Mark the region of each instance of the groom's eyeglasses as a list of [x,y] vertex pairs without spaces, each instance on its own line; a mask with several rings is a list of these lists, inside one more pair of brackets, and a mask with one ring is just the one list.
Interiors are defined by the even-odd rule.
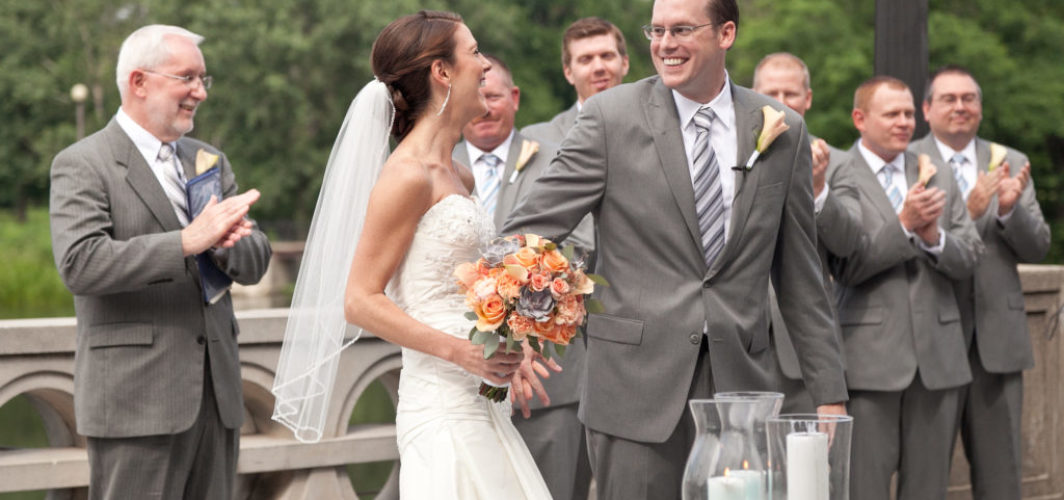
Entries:
[[673,26],[668,28],[661,26],[643,25],[642,30],[647,40],[661,40],[668,32],[675,40],[684,40],[688,38],[697,30],[704,27],[710,26],[714,23],[706,23],[706,24],[694,26],[684,25]]
[[182,76],[142,69],[145,72],[181,81],[185,83],[185,85],[191,88],[195,88],[198,84],[202,85],[205,90],[209,90],[211,87],[214,79],[208,75],[201,75],[197,76],[189,75]]

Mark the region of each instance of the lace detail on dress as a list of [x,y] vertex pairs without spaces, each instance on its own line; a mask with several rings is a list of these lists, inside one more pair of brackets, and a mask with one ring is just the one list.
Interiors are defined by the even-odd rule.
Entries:
[[388,294],[396,303],[416,319],[423,320],[426,312],[456,311],[463,315],[466,307],[453,272],[459,264],[479,258],[479,250],[493,239],[496,233],[492,220],[471,198],[454,194],[441,199],[422,216],[407,254],[389,285]]

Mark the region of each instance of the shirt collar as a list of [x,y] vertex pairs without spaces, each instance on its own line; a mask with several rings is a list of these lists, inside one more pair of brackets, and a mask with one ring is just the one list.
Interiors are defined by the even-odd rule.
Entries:
[[885,161],[880,157],[866,147],[862,139],[858,141],[858,149],[862,157],[872,170],[873,173],[878,173],[885,164],[891,165],[896,172],[904,172],[904,152],[898,154],[891,161]]
[[512,129],[508,137],[491,151],[484,151],[476,147],[466,139],[467,152],[471,163],[475,163],[484,154],[490,153],[499,157],[501,161],[501,164],[505,165],[507,161],[507,156],[512,142],[516,132]]
[[[152,165],[158,157],[162,142],[134,120],[120,107],[114,118],[118,124],[132,141],[137,149],[145,159],[148,164]],[[178,144],[174,141],[169,143],[176,153]]]
[[731,83],[727,71],[725,71],[724,85],[716,97],[708,103],[700,103],[684,96],[674,89],[671,91],[674,98],[682,129],[690,126],[694,116],[701,107],[706,106],[713,110],[716,115],[713,126],[722,125],[728,130],[734,129],[735,119],[734,104],[731,89]]
[[951,158],[958,153],[962,155],[968,160],[968,164],[973,166],[976,164],[975,139],[971,139],[963,149],[959,151],[955,151],[951,147],[940,141],[937,137],[932,134],[932,137],[937,148],[945,162],[949,163]]

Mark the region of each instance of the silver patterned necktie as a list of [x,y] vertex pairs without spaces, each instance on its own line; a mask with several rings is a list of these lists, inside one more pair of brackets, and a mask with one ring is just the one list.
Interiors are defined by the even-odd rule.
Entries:
[[724,204],[718,163],[710,141],[710,130],[715,114],[711,109],[704,107],[698,110],[693,119],[697,132],[693,153],[696,171],[693,183],[696,211],[698,218],[704,261],[709,268],[724,247],[725,240],[724,223]]
[[180,169],[179,162],[175,161],[174,149],[169,143],[163,143],[158,154],[157,161],[165,179],[162,185],[167,196],[173,205],[179,221],[183,227],[189,225],[189,219],[187,209],[187,197],[185,185]]
[[952,156],[949,161],[953,170],[956,182],[964,200],[967,201],[969,190],[969,185],[962,172],[964,166],[968,159],[962,154],[959,153]]
[[895,212],[898,212],[904,199],[898,187],[893,184],[893,178],[894,172],[891,164],[884,164],[877,173],[877,177],[886,193],[889,200]]
[[497,200],[498,193],[501,183],[501,174],[499,170],[502,160],[496,155],[489,153],[481,156],[480,159],[487,168],[484,185],[479,189],[481,205],[490,215],[494,216]]

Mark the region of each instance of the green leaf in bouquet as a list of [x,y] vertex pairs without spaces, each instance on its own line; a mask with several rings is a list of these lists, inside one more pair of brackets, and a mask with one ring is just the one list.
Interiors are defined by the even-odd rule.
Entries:
[[469,340],[473,341],[476,335],[479,330],[474,326],[471,329],[468,336]]
[[476,321],[478,320],[478,317],[475,312],[471,311],[467,311],[464,315],[465,318],[469,320]]
[[535,352],[542,354],[543,349],[537,337],[529,336],[527,338],[529,344]]
[[605,308],[601,301],[594,299],[587,299],[585,302],[585,308],[588,313],[591,314],[595,313],[600,314],[605,312]]
[[564,357],[565,353],[567,349],[567,345],[563,345],[555,344],[553,346],[554,350],[558,356],[559,357]]
[[488,332],[476,330],[471,337],[472,343],[476,345],[484,345],[488,343],[492,337],[496,337],[496,334],[493,332]]
[[516,352],[516,349],[519,342],[514,339],[513,336],[508,334],[505,338],[506,340],[506,348],[508,353]]
[[591,273],[585,275],[593,282],[599,285],[606,286],[610,286],[608,281],[600,275]]
[[562,248],[562,254],[567,260],[572,261],[574,257],[574,245],[567,245]]
[[499,346],[499,336],[493,332],[485,332],[490,334],[487,340],[484,344],[484,359],[489,359],[494,355],[497,350]]

